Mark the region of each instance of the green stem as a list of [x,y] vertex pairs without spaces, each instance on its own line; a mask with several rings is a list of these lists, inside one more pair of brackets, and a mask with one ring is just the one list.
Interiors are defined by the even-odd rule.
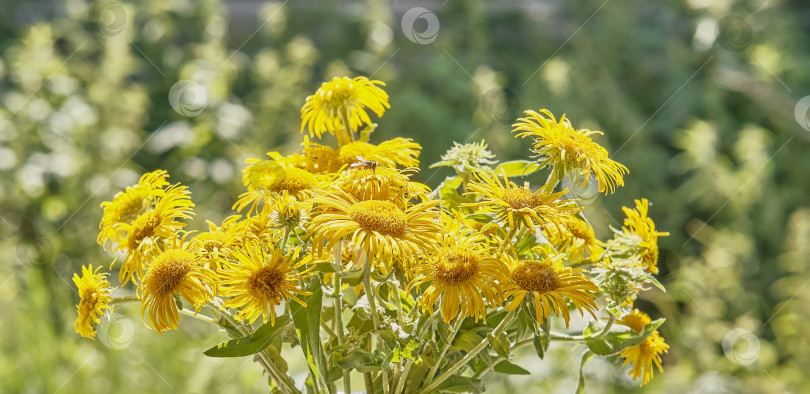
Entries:
[[283,255],[285,253],[286,245],[287,243],[289,238],[290,230],[289,228],[285,228],[283,237],[281,243],[281,250]]
[[[383,344],[383,340],[379,333],[381,329],[381,323],[377,312],[374,291],[371,282],[370,276],[371,270],[371,262],[367,261],[363,273],[362,280],[366,297],[369,304],[373,325],[375,329],[377,338],[377,346],[382,348]],[[387,372],[384,368],[381,372],[382,376],[382,385],[384,394],[388,394],[390,390],[388,386],[388,376]]]
[[598,333],[592,336],[586,337],[581,335],[575,336],[565,334],[555,333],[550,333],[549,338],[556,341],[579,342],[595,339],[600,339],[606,336],[609,332],[613,325],[615,321],[615,317],[611,315],[608,321],[603,329]]
[[199,320],[219,326],[218,322],[212,318],[194,311],[189,310],[185,309],[179,309],[180,313],[181,313]]
[[[405,378],[401,378],[396,386],[394,393],[397,394],[404,392],[406,382],[411,368],[416,361],[415,360],[408,362],[406,360],[406,364],[402,376]],[[417,336],[420,344],[425,342],[425,338],[431,327],[437,315],[431,315],[428,319],[423,326],[421,331]],[[415,305],[413,309],[417,309]]]
[[[493,368],[497,364],[502,361],[507,360],[507,357],[500,356],[493,361],[493,362],[477,373],[472,377],[475,379],[479,379]],[[516,350],[531,344],[533,343],[533,339],[528,339],[517,343],[511,347],[510,351]]]
[[138,297],[134,296],[127,296],[123,297],[117,297],[113,298],[109,303],[108,301],[108,305],[112,306],[113,305],[122,304],[130,302],[137,302],[141,301]]
[[406,325],[404,313],[402,309],[401,296],[400,298],[398,282],[389,282],[389,293],[393,293],[393,302],[396,308],[397,316],[398,323],[400,327],[404,329]]
[[443,359],[450,347],[464,319],[460,316],[456,317],[456,321],[452,327],[452,331],[449,338],[448,337],[448,342],[444,344],[438,356],[427,377],[424,381],[427,382],[431,382],[435,375]]
[[[334,288],[333,292],[335,315],[335,331],[337,335],[338,346],[345,344],[343,328],[342,307],[342,287],[340,274],[342,272],[334,272]],[[344,392],[347,394],[351,393],[351,388],[350,371],[344,369],[342,374],[343,378]],[[337,251],[335,258],[335,263],[342,268],[341,259],[341,244],[338,242]]]
[[[489,334],[463,358],[453,365],[421,391],[420,394],[426,394],[432,391],[442,383],[461,369],[468,365],[470,361],[489,345]],[[511,310],[504,318],[497,327],[493,330],[491,334],[493,337],[498,335],[506,329],[511,324],[514,319],[516,314],[515,310]]]

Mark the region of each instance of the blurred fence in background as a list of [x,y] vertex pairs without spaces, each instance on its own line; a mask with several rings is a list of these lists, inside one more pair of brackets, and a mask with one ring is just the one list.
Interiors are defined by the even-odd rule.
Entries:
[[[157,337],[135,318],[117,316],[95,343],[73,334],[75,288],[70,278],[82,263],[108,264],[112,259],[94,243],[101,212],[98,205],[148,170],[168,169],[172,180],[190,185],[199,217],[222,218],[230,213],[244,157],[260,157],[268,150],[295,151],[300,141],[299,108],[320,82],[337,75],[363,75],[386,81],[392,108],[381,121],[376,138],[410,137],[423,145],[421,180],[435,186],[434,170],[426,170],[455,141],[486,139],[501,160],[527,156],[528,148],[510,136],[510,125],[524,109],[548,108],[555,114],[567,113],[576,126],[606,131],[600,142],[631,171],[610,204],[597,199],[588,207],[603,219],[594,226],[605,235],[633,196],[645,196],[655,204],[650,211],[659,228],[673,235],[662,240],[661,275],[670,293],[648,293],[646,310],[669,319],[662,332],[673,347],[664,360],[666,370],[647,389],[656,392],[802,392],[810,390],[804,370],[810,363],[810,342],[803,327],[810,314],[808,245],[810,241],[810,97],[810,4],[794,0],[629,2],[488,1],[323,1],[281,2],[197,0],[199,1],[0,1],[0,311],[5,318],[0,327],[0,392],[239,392],[266,388],[261,372],[246,360],[205,359],[200,352],[223,337],[195,325]],[[578,356],[564,353],[550,369],[500,382],[490,390],[574,391]],[[637,386],[622,373],[594,362],[588,366],[590,392],[625,392]]]

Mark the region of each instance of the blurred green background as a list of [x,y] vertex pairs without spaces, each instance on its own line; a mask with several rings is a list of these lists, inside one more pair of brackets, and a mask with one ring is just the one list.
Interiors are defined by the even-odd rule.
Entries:
[[[189,227],[201,229],[205,218],[218,222],[227,215],[240,190],[239,173],[243,160],[275,149],[288,154],[299,148],[299,108],[322,81],[338,75],[363,75],[385,81],[392,100],[373,141],[404,135],[424,145],[421,179],[434,187],[447,172],[426,169],[453,143],[486,139],[500,160],[527,157],[528,147],[510,136],[510,125],[523,109],[549,108],[556,115],[568,114],[576,127],[606,131],[598,141],[631,170],[622,189],[587,206],[601,236],[608,236],[634,198],[647,197],[655,204],[650,211],[659,228],[673,235],[661,239],[661,279],[669,292],[649,291],[637,304],[654,318],[667,317],[662,333],[672,348],[664,358],[665,371],[640,392],[809,392],[810,341],[805,325],[810,317],[810,181],[810,118],[810,77],[810,3],[796,0],[548,1],[319,1],[267,2],[243,0],[45,1],[0,1],[0,315],[0,393],[135,392],[139,393],[262,392],[266,387],[259,368],[247,359],[206,359],[200,352],[225,338],[195,320],[184,320],[183,329],[159,336],[142,325],[137,305],[124,308],[104,340],[89,341],[72,332],[78,298],[71,277],[83,264],[108,265],[111,258],[94,243],[103,202],[147,171],[162,168],[191,188],[198,219]],[[573,392],[581,349],[555,345],[552,360],[517,359],[533,376],[490,379],[489,392]],[[589,393],[637,391],[638,387],[619,366],[594,360],[586,366]],[[402,25],[403,16],[415,7],[424,7],[413,24]],[[192,89],[178,102],[178,88]],[[184,79],[194,85],[174,85]]]

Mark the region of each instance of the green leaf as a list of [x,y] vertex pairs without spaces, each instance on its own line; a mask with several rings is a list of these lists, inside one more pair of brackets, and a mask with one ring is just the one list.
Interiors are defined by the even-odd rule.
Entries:
[[484,339],[480,335],[472,331],[465,331],[457,335],[452,345],[449,349],[453,351],[457,351],[462,350],[468,352],[481,342]]
[[530,375],[531,373],[525,369],[519,366],[508,361],[504,360],[494,366],[494,370],[497,372],[502,373],[513,375]]
[[455,375],[451,375],[448,379],[443,382],[437,387],[437,391],[458,392],[466,393],[470,392],[475,393],[481,393],[485,390],[483,382],[481,380]]
[[583,354],[579,371],[579,376],[578,380],[577,393],[580,394],[584,391],[585,385],[584,372],[584,368],[587,362],[593,357],[594,353],[590,352],[591,351],[587,351]]
[[328,262],[324,262],[316,264],[315,263],[313,270],[317,272],[330,273],[339,272],[341,271],[341,267],[340,265]]
[[534,173],[542,168],[539,164],[533,161],[523,160],[515,160],[501,163],[495,170],[496,174],[500,175],[505,173],[507,177],[514,177],[525,176]]
[[288,326],[291,320],[288,316],[279,316],[275,321],[275,326],[268,322],[264,324],[257,330],[252,335],[222,343],[209,349],[204,352],[205,355],[211,357],[239,357],[248,356],[259,352],[267,348],[275,337]]
[[290,308],[301,348],[309,366],[314,374],[316,379],[320,380],[323,365],[320,340],[320,315],[322,307],[322,289],[319,277],[315,275],[312,280],[308,289],[312,294],[308,296],[302,297],[307,306],[305,307],[295,302],[288,302]]
[[510,345],[509,341],[503,333],[498,334],[500,335],[494,336],[489,333],[488,338],[490,343],[493,348],[498,355],[505,358],[509,358],[509,353]]
[[637,345],[641,343],[659,327],[664,323],[665,319],[662,318],[652,322],[644,327],[640,334],[631,329],[619,331],[610,331],[605,337],[598,339],[591,339],[586,342],[590,350],[597,355],[606,356],[616,354],[629,347]]
[[546,335],[536,335],[533,339],[533,344],[536,352],[539,358],[543,360],[545,353],[549,347],[550,341],[549,337]]
[[414,360],[418,352],[416,352],[420,346],[419,342],[413,339],[410,339],[406,346],[402,351],[402,357],[410,360]]

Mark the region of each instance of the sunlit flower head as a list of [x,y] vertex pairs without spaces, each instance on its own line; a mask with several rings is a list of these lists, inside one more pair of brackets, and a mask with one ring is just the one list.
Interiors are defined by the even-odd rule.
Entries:
[[265,203],[274,195],[285,191],[300,200],[306,199],[312,196],[315,190],[321,187],[322,177],[303,169],[281,164],[273,160],[247,159],[248,166],[243,171],[242,180],[248,191],[239,196],[238,200],[232,208],[241,211],[249,207],[247,214],[253,213],[261,203]]
[[505,266],[494,257],[494,251],[486,245],[485,238],[471,229],[461,227],[450,218],[446,218],[449,232],[443,235],[437,250],[425,256],[424,261],[417,264],[413,272],[415,276],[409,285],[409,289],[418,288],[424,283],[430,284],[419,299],[422,310],[432,315],[435,304],[441,297],[441,313],[445,323],[457,318],[474,317],[476,321],[486,318],[486,305],[499,306],[502,301],[500,283],[505,283],[508,273]]
[[315,197],[313,201],[317,206],[313,216],[309,233],[314,236],[313,244],[320,248],[326,241],[326,247],[330,248],[343,239],[349,240],[367,251],[375,264],[390,263],[396,257],[400,262],[407,264],[421,254],[432,250],[442,230],[438,221],[440,213],[437,207],[439,200],[428,201],[402,209],[392,202],[385,200],[372,200],[360,201],[347,192],[339,190],[331,190],[323,196]]
[[472,181],[466,185],[468,191],[465,195],[476,193],[483,195],[482,202],[464,204],[465,207],[479,207],[483,210],[496,213],[498,219],[512,228],[523,225],[532,228],[536,225],[544,226],[550,224],[559,227],[569,218],[583,209],[575,204],[575,200],[561,199],[567,190],[555,193],[548,192],[549,185],[544,186],[535,191],[526,186],[519,186],[508,180],[505,174],[501,180],[490,168],[476,173],[477,181]]
[[597,307],[593,300],[594,296],[588,292],[598,292],[597,286],[583,274],[584,270],[565,267],[561,264],[565,254],[555,254],[540,260],[518,260],[507,256],[506,263],[510,270],[509,279],[504,286],[504,298],[513,298],[505,309],[516,310],[527,295],[533,296],[537,322],[542,322],[542,319],[552,314],[563,317],[567,327],[570,319],[569,310],[566,298],[570,299],[583,317],[585,310],[595,318]]
[[74,325],[75,331],[82,336],[88,338],[95,338],[96,333],[95,326],[100,323],[100,318],[109,308],[109,304],[112,300],[110,283],[106,279],[107,273],[99,273],[101,266],[94,270],[92,265],[82,266],[82,277],[74,273],[73,280],[78,289],[80,301],[77,306],[78,316]]
[[[351,79],[347,77],[336,78],[331,81],[323,83],[314,95],[309,96],[301,110],[301,133],[306,128],[311,136],[321,137],[326,132],[337,135],[340,146],[351,141],[351,134],[361,126],[373,124],[366,111],[370,110],[380,117],[389,106],[387,93],[378,86],[386,86],[383,82],[369,79],[365,77],[358,77]],[[345,130],[347,125],[350,130]]]
[[163,193],[162,188],[168,185],[167,172],[163,170],[158,170],[143,175],[137,184],[128,187],[123,191],[116,194],[112,201],[106,201],[101,204],[103,215],[99,226],[100,230],[97,241],[106,251],[109,242],[122,237],[116,224],[131,222],[141,214],[152,209],[152,203],[155,197]]
[[669,232],[658,232],[655,228],[655,224],[652,219],[648,217],[648,213],[649,201],[645,198],[640,200],[635,200],[635,209],[624,207],[622,208],[627,217],[625,219],[621,231],[614,230],[615,234],[614,239],[610,241],[611,253],[623,257],[634,254],[640,256],[644,265],[648,272],[655,274],[659,271],[657,266],[659,254],[658,241],[658,236],[668,236]]
[[419,162],[418,158],[422,148],[419,144],[409,139],[397,137],[376,145],[368,142],[356,141],[345,144],[336,150],[324,145],[305,141],[304,154],[307,161],[307,168],[315,168],[317,172],[335,172],[353,165],[357,166],[374,161],[377,165],[391,168],[404,167],[419,167]]
[[380,166],[375,168],[351,168],[347,170],[336,180],[335,185],[347,192],[360,201],[369,200],[386,200],[394,202],[401,206],[407,201],[415,197],[427,199],[431,189],[423,184],[409,181],[409,172],[417,170],[415,169],[399,170]]
[[216,290],[218,277],[214,271],[203,266],[205,260],[198,248],[194,248],[185,238],[190,234],[186,233],[181,237],[175,236],[165,242],[163,246],[156,245],[146,257],[149,263],[139,289],[142,301],[142,317],[148,310],[151,326],[160,333],[165,330],[172,329],[177,329],[179,319],[178,306],[174,296],[178,294],[198,312],[203,305],[212,298]]
[[594,279],[607,299],[620,305],[632,305],[640,292],[648,289],[644,286],[649,283],[662,287],[659,282],[653,278],[651,273],[647,272],[639,256],[632,256],[629,258],[607,257],[597,263],[591,272],[596,275]]
[[125,249],[127,253],[119,273],[119,280],[123,284],[140,277],[143,267],[143,258],[159,239],[169,239],[179,230],[185,227],[186,223],[179,221],[183,219],[190,219],[193,214],[192,209],[194,205],[190,198],[190,194],[186,187],[176,184],[166,189],[160,196],[155,197],[154,210],[148,211],[141,214],[131,223],[119,223],[115,228],[121,230],[126,236],[125,240],[118,241],[116,251]]
[[206,221],[209,230],[205,232],[197,233],[191,241],[191,247],[198,248],[202,256],[206,262],[206,266],[216,271],[218,268],[222,259],[227,259],[231,254],[241,243],[240,227],[237,222],[241,216],[234,215],[225,219],[219,227],[211,221]]
[[442,161],[431,165],[430,168],[449,166],[453,167],[457,174],[461,175],[480,170],[483,167],[496,164],[495,155],[487,149],[487,145],[485,141],[476,142],[461,144],[453,142],[454,146],[441,156]]
[[604,244],[596,238],[593,229],[587,222],[576,217],[572,217],[564,222],[564,225],[559,227],[551,227],[547,229],[548,239],[555,246],[558,251],[566,253],[569,257],[569,262],[573,264],[587,262],[595,262],[601,255],[604,250]]
[[[625,358],[622,367],[632,363],[633,367],[629,373],[635,380],[642,376],[641,386],[645,385],[653,378],[653,364],[657,367],[659,372],[663,372],[661,361],[661,354],[666,353],[669,348],[657,330],[650,335],[643,342],[637,345],[626,348],[620,353],[620,357]],[[629,327],[639,333],[643,332],[644,327],[651,322],[649,316],[636,309],[629,314],[623,317],[618,323]]]
[[219,292],[221,296],[226,297],[225,306],[239,310],[237,319],[253,323],[261,314],[265,323],[269,318],[274,326],[276,316],[275,307],[284,301],[291,299],[304,306],[307,304],[296,296],[312,294],[301,289],[301,281],[312,275],[313,264],[306,268],[307,264],[313,263],[311,256],[299,257],[301,250],[297,248],[285,253],[278,249],[264,247],[260,241],[247,241],[243,248],[234,252],[235,259],[227,262],[225,268],[220,273],[221,278]]
[[589,182],[592,174],[596,179],[599,186],[599,192],[614,193],[616,186],[623,186],[623,175],[628,173],[628,169],[623,165],[610,159],[606,149],[592,140],[590,136],[594,134],[603,134],[602,132],[583,129],[578,130],[573,128],[569,120],[563,115],[559,122],[548,110],[542,109],[540,113],[533,111],[525,111],[526,117],[520,119],[513,126],[513,132],[517,132],[519,137],[530,137],[534,139],[533,150],[537,155],[539,165],[552,167],[557,179],[562,179],[566,173],[577,174],[582,177],[582,186]]

